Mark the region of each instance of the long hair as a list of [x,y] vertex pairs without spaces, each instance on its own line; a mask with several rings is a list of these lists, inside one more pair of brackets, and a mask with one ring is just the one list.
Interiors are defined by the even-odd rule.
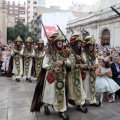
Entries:
[[105,68],[109,68],[110,67],[109,62],[104,59],[101,60],[105,63]]
[[78,55],[81,55],[82,50],[81,45],[79,48],[78,46],[78,42],[76,42],[72,44],[73,47],[75,51]]
[[93,44],[93,49],[94,50],[90,51],[88,49],[91,44],[88,44],[84,46],[84,52],[85,50],[88,54],[89,52],[90,57],[91,55],[92,60],[95,60],[96,58],[96,54],[94,49],[94,45]]

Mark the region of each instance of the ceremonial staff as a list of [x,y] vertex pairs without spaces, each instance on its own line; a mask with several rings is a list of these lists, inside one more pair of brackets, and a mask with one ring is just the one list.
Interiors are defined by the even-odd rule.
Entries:
[[77,55],[76,51],[74,49],[64,34],[58,25],[57,26],[58,28],[60,32],[61,32],[65,39],[65,41],[67,41],[73,51],[75,55]]
[[54,60],[55,62],[55,57],[54,50],[51,44],[50,45],[50,41],[46,31],[44,25],[42,21],[41,22],[42,26],[44,30],[45,34],[47,38],[47,39],[50,49],[51,52]]
[[72,31],[71,27],[68,28],[71,30],[72,34],[74,34],[73,29]]

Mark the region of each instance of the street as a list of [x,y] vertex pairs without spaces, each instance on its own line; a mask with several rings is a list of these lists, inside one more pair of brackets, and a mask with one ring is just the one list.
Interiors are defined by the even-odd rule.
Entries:
[[[46,116],[44,113],[44,109],[42,108],[40,113],[38,113],[34,114],[30,113],[30,108],[36,82],[35,80],[31,83],[30,83],[26,81],[25,80],[18,83],[12,79],[11,78],[1,77],[0,78],[0,120],[48,120],[46,119],[53,120],[62,120],[54,110],[50,107],[51,113],[51,115],[50,116]],[[86,114],[75,110],[75,107],[69,105],[69,109],[67,112],[69,116],[70,120],[120,120],[120,100],[117,99],[115,102],[111,103],[103,102],[101,106],[102,107],[97,108],[93,107],[88,107],[88,113]]]

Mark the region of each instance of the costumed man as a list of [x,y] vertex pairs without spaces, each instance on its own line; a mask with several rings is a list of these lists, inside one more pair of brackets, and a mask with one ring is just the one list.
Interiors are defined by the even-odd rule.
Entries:
[[95,87],[96,77],[96,73],[95,75],[96,68],[95,63],[96,59],[94,47],[95,43],[95,40],[92,35],[92,38],[91,36],[87,36],[83,42],[84,48],[83,46],[84,50],[82,53],[82,58],[84,59],[86,66],[85,71],[84,71],[86,74],[85,80],[83,80],[83,84],[85,92],[87,97],[86,99],[89,103],[91,107],[92,106],[98,107],[102,104],[99,102],[100,103],[96,103],[96,91]]
[[[20,82],[21,79],[23,74],[23,52],[24,50],[22,46],[22,38],[21,40],[20,36],[18,36],[15,41],[15,46],[13,50],[12,51],[11,55],[13,58],[13,68],[12,72],[15,76],[17,82]],[[9,65],[12,65],[10,61]]]
[[[31,108],[31,112],[38,112],[40,111],[40,107],[44,106],[45,112],[46,115],[50,115],[50,111],[48,107],[49,105],[53,106],[54,110],[58,112],[59,112],[59,116],[64,120],[69,120],[68,114],[67,116],[65,112],[67,110],[66,101],[66,88],[65,90],[66,84],[66,68],[68,57],[68,52],[64,49],[63,44],[63,38],[57,33],[55,33],[49,37],[50,44],[53,49],[51,50],[49,47],[49,52],[46,52],[46,54],[43,60],[43,64],[42,67],[46,70],[46,74],[43,74],[43,71],[41,71],[41,75],[39,80],[38,81],[35,91],[33,99]],[[43,81],[44,79],[44,85],[40,85]],[[54,56],[53,54],[54,52]],[[41,88],[42,86],[42,90]]]
[[37,79],[39,75],[42,67],[42,62],[45,55],[44,45],[44,41],[41,39],[39,39],[39,41],[37,43],[38,46],[35,51],[35,63],[36,75]]
[[33,60],[35,55],[35,51],[33,47],[32,48],[33,41],[31,37],[29,37],[26,39],[26,43],[24,51],[24,76],[26,77],[26,81],[32,82],[31,78],[33,70],[34,72],[35,70],[34,68],[33,65],[34,67],[33,63],[34,65]]
[[84,61],[81,56],[82,56],[82,51],[81,47],[83,38],[81,33],[80,35],[76,34],[75,34],[71,36],[70,40],[70,44],[72,48],[70,51],[70,57],[69,55],[70,65],[69,63],[70,70],[67,75],[68,75],[68,100],[70,104],[76,105],[76,110],[80,111],[84,113],[87,113],[87,108],[82,106],[85,104],[86,95],[85,92],[83,88],[82,76],[81,72],[85,67]]

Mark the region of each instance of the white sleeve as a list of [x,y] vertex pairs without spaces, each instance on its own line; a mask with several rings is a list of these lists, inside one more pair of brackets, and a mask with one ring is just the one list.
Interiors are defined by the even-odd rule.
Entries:
[[42,67],[45,69],[49,69],[50,67],[49,63],[49,59],[48,55],[44,55],[46,56],[44,57]]
[[12,50],[11,54],[13,57],[14,53],[14,50]]
[[23,55],[24,49],[23,47],[20,53],[20,55]]

